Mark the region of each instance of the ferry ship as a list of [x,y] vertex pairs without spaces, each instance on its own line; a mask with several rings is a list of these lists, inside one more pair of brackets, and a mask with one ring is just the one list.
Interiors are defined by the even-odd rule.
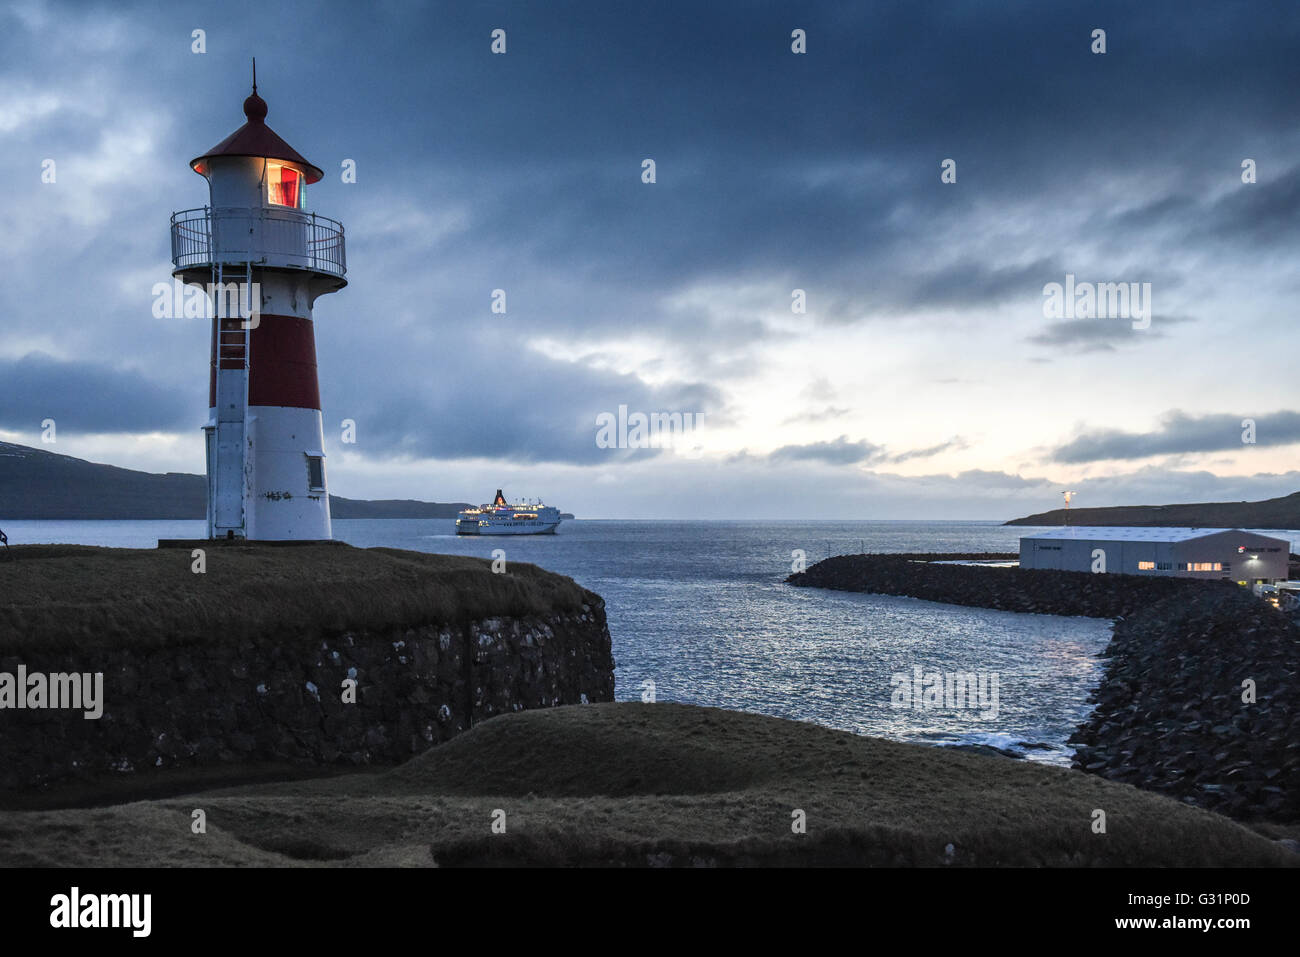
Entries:
[[558,508],[541,504],[511,504],[507,502],[501,489],[498,489],[493,503],[461,511],[458,515],[455,525],[457,535],[498,535],[555,534],[561,520]]

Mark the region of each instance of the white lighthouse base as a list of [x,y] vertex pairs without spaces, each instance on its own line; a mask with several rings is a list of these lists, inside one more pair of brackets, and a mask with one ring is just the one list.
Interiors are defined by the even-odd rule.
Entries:
[[287,407],[249,406],[247,414],[246,502],[247,538],[251,540],[323,540],[332,538],[327,483],[322,462],[319,488],[312,488],[308,457],[323,456],[322,416],[319,410]]

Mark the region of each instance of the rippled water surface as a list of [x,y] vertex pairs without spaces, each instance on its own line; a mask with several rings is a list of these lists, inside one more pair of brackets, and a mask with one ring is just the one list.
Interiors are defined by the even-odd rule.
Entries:
[[[341,520],[334,523],[335,537],[361,547],[378,545],[489,558],[494,548],[505,548],[507,561],[531,562],[569,576],[605,598],[616,659],[617,699],[638,700],[653,681],[656,699],[720,706],[810,721],[851,731],[933,743],[988,743],[1023,751],[1033,760],[1068,763],[1066,741],[1088,709],[1084,699],[1100,677],[1099,653],[1109,639],[1109,621],[999,612],[901,598],[789,587],[781,581],[791,572],[792,550],[804,549],[809,564],[828,555],[865,551],[1016,551],[1024,529],[983,523],[923,522],[782,522],[568,521],[556,536],[457,538],[451,520]],[[912,676],[917,666],[929,672],[974,672],[998,676],[997,710],[919,710],[891,707],[891,675]],[[152,546],[159,537],[200,537],[202,522],[9,522],[10,541],[57,541],[137,547]],[[1024,749],[1024,742],[1050,747]]]

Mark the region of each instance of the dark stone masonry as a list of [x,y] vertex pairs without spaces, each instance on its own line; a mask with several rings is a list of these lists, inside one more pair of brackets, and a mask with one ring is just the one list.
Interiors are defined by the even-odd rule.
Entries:
[[[590,592],[580,611],[525,618],[491,618],[460,626],[426,625],[372,632],[359,630],[288,640],[267,637],[168,649],[167,654],[120,648],[78,656],[78,671],[104,671],[104,714],[94,721],[67,710],[7,710],[4,714],[0,788],[27,790],[146,769],[228,763],[279,762],[351,766],[399,763],[494,715],[521,709],[614,700],[614,665],[603,601]],[[0,657],[0,672],[65,672],[70,668],[65,654],[28,653]],[[344,703],[345,680],[356,680],[355,703]]]
[[1074,736],[1074,767],[1241,819],[1300,823],[1300,626],[1242,588],[1227,582],[935,564],[933,560],[995,556],[917,555],[858,555],[830,558],[786,579],[793,585],[906,596],[940,602],[1020,612],[1112,618],[1116,620],[1103,679],[1091,699],[1097,707]]

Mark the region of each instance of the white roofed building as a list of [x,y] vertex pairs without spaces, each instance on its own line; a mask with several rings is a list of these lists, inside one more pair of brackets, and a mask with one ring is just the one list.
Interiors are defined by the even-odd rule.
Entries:
[[1067,526],[1025,536],[1020,539],[1020,568],[1230,580],[1247,586],[1287,579],[1290,541],[1239,529],[1170,527],[1127,527]]

